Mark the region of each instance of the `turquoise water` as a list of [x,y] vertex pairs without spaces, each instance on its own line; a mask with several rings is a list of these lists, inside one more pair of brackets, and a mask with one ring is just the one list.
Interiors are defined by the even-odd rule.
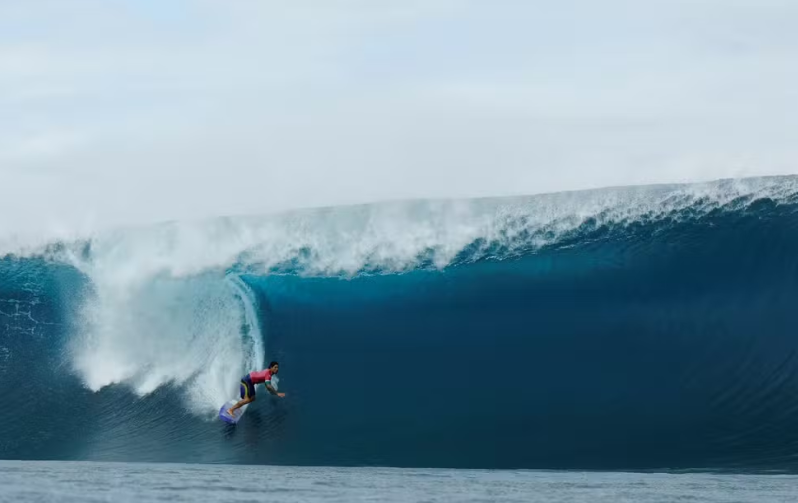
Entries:
[[0,501],[20,503],[46,501],[111,501],[115,502],[164,501],[250,502],[273,501],[287,503],[342,502],[415,502],[620,503],[624,502],[653,503],[686,501],[721,502],[791,503],[798,500],[798,476],[774,475],[664,474],[581,472],[424,469],[301,467],[65,462],[32,462],[0,461]]

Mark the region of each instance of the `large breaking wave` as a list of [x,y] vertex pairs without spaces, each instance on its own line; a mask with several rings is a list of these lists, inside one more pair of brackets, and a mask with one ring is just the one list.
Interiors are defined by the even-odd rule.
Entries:
[[[261,217],[229,218],[126,229],[73,239],[0,244],[0,380],[0,458],[480,467],[643,469],[666,468],[795,469],[798,465],[798,340],[794,316],[798,287],[798,177],[722,181],[708,184],[620,188],[507,199],[423,201],[308,210]],[[258,400],[235,430],[213,419],[220,404],[235,394],[239,376],[273,358],[281,361],[285,401]]]

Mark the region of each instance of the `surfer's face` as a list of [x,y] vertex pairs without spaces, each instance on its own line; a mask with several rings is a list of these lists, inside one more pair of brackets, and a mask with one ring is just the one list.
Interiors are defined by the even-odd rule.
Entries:
[[272,374],[277,374],[278,372],[279,366],[277,365],[275,365],[270,368],[271,375]]

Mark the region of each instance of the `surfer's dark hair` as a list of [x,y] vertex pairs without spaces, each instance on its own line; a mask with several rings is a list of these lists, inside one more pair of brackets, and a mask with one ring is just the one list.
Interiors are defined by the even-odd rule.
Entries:
[[276,361],[271,361],[268,367],[269,368],[271,368],[276,365],[278,365],[280,364]]

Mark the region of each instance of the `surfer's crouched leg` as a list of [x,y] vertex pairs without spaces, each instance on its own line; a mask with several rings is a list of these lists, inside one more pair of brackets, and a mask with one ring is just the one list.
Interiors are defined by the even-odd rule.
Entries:
[[245,400],[240,400],[229,409],[227,411],[228,415],[235,418],[235,413],[234,415],[235,410],[242,406],[245,402]]
[[232,417],[235,417],[234,411],[239,408],[256,400],[254,396],[252,397],[243,399],[236,403],[234,406],[227,410],[228,414]]
[[248,374],[242,378],[240,385],[240,394],[241,400],[227,411],[231,417],[235,417],[234,414],[235,410],[245,405],[254,401],[256,397],[255,394],[255,387],[251,380],[250,376]]
[[255,386],[251,379],[249,375],[245,375],[242,379],[240,383],[240,398],[243,400],[247,400],[251,401],[254,400],[256,394],[255,391]]

